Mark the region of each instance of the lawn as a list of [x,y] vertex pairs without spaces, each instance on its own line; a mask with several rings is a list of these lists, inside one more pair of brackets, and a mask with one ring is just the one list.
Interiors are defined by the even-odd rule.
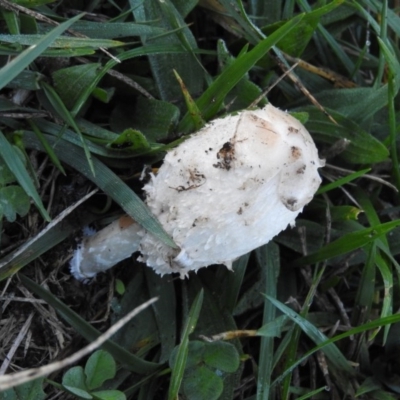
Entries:
[[[1,235],[0,266],[0,400],[85,399],[115,400],[132,399],[245,400],[311,399],[399,399],[399,324],[400,180],[398,135],[400,123],[400,19],[397,2],[380,1],[234,0],[0,0],[0,213]],[[213,163],[222,189],[211,201],[191,193],[212,183],[201,172],[203,160],[191,171],[188,185],[172,184],[180,159],[165,172],[172,157],[197,137],[191,134],[231,120],[241,122],[261,112],[270,103],[306,127],[326,165],[317,171],[323,181],[318,188],[297,179],[285,191],[314,194],[292,225],[248,254],[238,250],[251,235],[243,232],[243,242],[229,241],[233,236],[241,238],[239,223],[246,210],[241,206],[231,224],[217,217],[240,196],[226,189],[238,183],[220,178],[234,172],[247,137],[224,143]],[[170,274],[139,261],[139,251],[107,270],[80,282],[70,274],[70,259],[88,231],[100,231],[123,216],[156,241],[150,248],[168,248],[167,262],[182,247],[175,232],[183,222],[178,218],[171,230],[165,222],[165,209],[173,220],[173,208],[212,214],[213,228],[193,245],[210,267]],[[282,213],[273,211],[260,225],[272,196],[252,210],[252,223],[262,236]],[[248,160],[260,152],[262,164],[284,168],[287,160],[273,151],[266,156],[255,146]],[[150,195],[158,173],[166,188],[157,194],[161,207]],[[228,239],[216,240],[211,251],[207,246],[219,227]],[[110,251],[119,259],[119,243],[108,242]],[[235,254],[232,270],[212,260],[229,263],[229,254]],[[244,135],[260,128],[243,124]],[[175,201],[183,196],[196,204]],[[192,149],[194,159],[202,148]]]

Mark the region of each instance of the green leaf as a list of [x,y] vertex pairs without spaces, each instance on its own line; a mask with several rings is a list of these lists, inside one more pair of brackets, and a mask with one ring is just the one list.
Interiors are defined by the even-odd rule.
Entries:
[[119,279],[116,279],[115,282],[115,290],[119,295],[123,295],[124,294],[126,289],[123,281]]
[[87,391],[87,388],[85,382],[85,377],[83,369],[81,366],[77,366],[70,368],[63,376],[62,381],[62,385],[66,387],[72,387]]
[[99,63],[90,63],[86,64],[80,65],[62,69],[59,69],[52,74],[54,84],[54,88],[67,108],[71,110],[80,96],[88,88],[98,72],[100,65]]
[[[186,364],[186,370],[190,369],[191,368],[195,368],[204,364],[204,358],[206,343],[198,340],[191,340],[189,343],[188,350],[189,348],[188,356]],[[174,350],[175,354],[176,356],[177,354],[177,350],[179,350],[179,346],[176,346]],[[172,354],[171,359],[173,356]]]
[[29,198],[25,192],[20,186],[12,185],[0,188],[0,205],[2,212],[6,219],[10,222],[14,222],[16,219],[16,213],[22,217],[28,213],[30,206],[30,202]]
[[112,356],[107,352],[103,350],[98,350],[90,356],[86,364],[85,369],[86,381],[86,385],[89,390],[90,391],[97,388],[101,386],[105,381],[114,377],[116,372],[116,365],[114,360]]
[[[188,346],[188,356],[186,362],[185,370],[187,371],[191,368],[195,368],[199,366],[204,364],[204,355],[206,343],[202,341],[196,340],[190,340]],[[179,350],[179,345],[175,346],[170,355],[169,360],[169,365],[173,368],[176,364],[178,354]]]
[[105,390],[103,391],[98,391],[92,392],[92,394],[96,400],[126,400],[126,397],[124,393],[118,390]]
[[319,103],[324,105],[325,110],[334,117],[337,122],[339,122],[332,113],[335,111],[355,124],[361,124],[362,122],[370,120],[377,112],[387,105],[388,99],[388,87],[387,84],[377,88],[364,87],[345,89],[336,89],[324,90],[317,94],[315,96]]
[[235,346],[230,343],[220,341],[216,342],[206,343],[204,353],[204,361],[207,366],[212,367],[225,372],[234,372],[238,369],[240,364],[240,360],[238,352]]
[[223,383],[222,379],[209,369],[203,365],[199,367],[189,371],[185,374],[185,378],[183,383],[183,387],[184,393],[188,399],[193,400],[217,400],[221,394],[223,390]]
[[114,149],[126,150],[130,150],[130,151],[142,153],[147,151],[151,149],[150,145],[146,138],[140,131],[132,129],[126,129],[114,140],[110,143],[110,147]]
[[39,42],[25,50],[0,70],[0,90],[17,76],[33,61],[52,44],[54,40],[66,30],[76,21],[84,15],[81,14],[61,24],[42,38]]
[[50,217],[45,209],[40,197],[36,190],[31,178],[28,173],[19,155],[11,144],[10,144],[1,131],[0,132],[0,155],[14,175],[16,179],[28,196],[32,198],[41,214],[46,221],[50,221]]
[[2,186],[16,181],[14,174],[11,171],[10,169],[1,157],[0,158],[0,185]]
[[357,220],[359,215],[359,214],[363,212],[363,210],[353,206],[335,206],[330,209],[332,221],[335,222],[340,221],[353,220]]
[[67,385],[63,385],[66,390],[72,394],[76,395],[79,399],[93,399],[93,396],[90,394],[85,390],[72,386]]
[[293,111],[295,112],[290,112],[288,113],[299,121],[305,126],[309,119],[309,113],[305,112],[297,112]]
[[285,316],[280,316],[273,320],[262,325],[262,327],[257,330],[257,335],[265,337],[272,338],[280,337],[285,327],[285,322],[287,321],[287,317]]
[[173,104],[163,101],[139,97],[134,106],[129,104],[121,104],[113,111],[112,120],[112,125],[115,131],[122,131],[126,129],[131,128],[138,130],[144,134],[149,141],[154,142],[167,139],[170,133],[178,122],[179,116],[179,109]]
[[339,156],[354,164],[366,164],[380,162],[386,160],[389,155],[387,148],[378,140],[373,136],[364,130],[357,124],[350,119],[342,115],[331,109],[325,108],[328,113],[334,118],[338,125],[329,120],[322,112],[313,107],[308,107],[304,109],[309,113],[310,117],[306,127],[312,133],[314,138],[323,142],[331,144],[335,143],[338,139],[346,139],[351,142]]
[[43,384],[44,378],[40,378],[26,383],[16,387],[12,389],[7,390],[3,392],[0,392],[0,400],[44,400],[47,396],[43,389]]
[[105,89],[97,87],[93,89],[92,93],[93,97],[97,99],[106,104],[109,104],[111,100],[115,93],[115,88],[107,88]]
[[45,399],[46,395],[43,390],[43,379],[37,379],[32,381],[16,387],[14,389],[17,395],[17,397],[26,400],[36,400]]

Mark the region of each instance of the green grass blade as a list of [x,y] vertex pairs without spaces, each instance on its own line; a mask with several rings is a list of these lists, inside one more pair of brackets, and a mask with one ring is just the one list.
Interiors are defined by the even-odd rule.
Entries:
[[299,259],[294,262],[294,266],[302,266],[319,262],[344,254],[362,247],[369,243],[378,239],[395,228],[400,225],[400,220],[395,220],[369,228],[362,229],[356,232],[352,232],[323,247],[319,251]]
[[165,30],[161,28],[149,25],[130,22],[121,22],[105,23],[89,21],[78,21],[73,26],[74,30],[91,38],[104,39],[110,39],[126,37],[130,37],[144,35],[156,35],[165,33]]
[[[328,91],[331,99],[323,98],[325,109],[335,120],[339,125],[335,124],[328,119],[321,111],[314,107],[305,107],[301,109],[310,115],[306,125],[307,129],[313,133],[313,138],[329,144],[333,144],[339,139],[346,139],[350,141],[349,145],[345,149],[340,156],[353,164],[369,164],[384,161],[388,158],[389,153],[385,145],[355,122],[360,116],[361,110],[358,106],[364,107],[365,114],[369,112],[371,116],[382,106],[378,103],[373,105],[374,110],[368,109],[369,103],[378,100],[374,97],[377,91],[368,88],[362,88],[358,89],[348,89],[346,99],[342,98],[339,91],[337,99],[334,94],[335,90]],[[341,113],[334,111],[343,106],[348,111]],[[328,101],[334,100],[334,109],[328,108]],[[382,94],[381,101],[387,101],[387,95]],[[349,111],[350,115],[345,116]]]
[[20,73],[32,62],[44,52],[58,36],[59,36],[66,30],[76,21],[84,15],[81,14],[61,24],[46,35],[37,44],[30,47],[20,54],[13,60],[0,70],[0,90]]
[[10,170],[11,170],[18,182],[25,191],[33,200],[35,204],[40,212],[42,216],[46,221],[50,221],[51,219],[45,208],[39,195],[34,185],[30,176],[17,153],[14,148],[9,142],[0,130],[0,154]]
[[[299,15],[278,29],[267,38],[261,41],[249,52],[240,56],[219,75],[216,79],[197,101],[196,103],[202,114],[202,116],[206,121],[213,117],[220,108],[224,99],[229,92],[255,64],[260,59],[270,50],[272,46],[276,43],[300,22],[304,15]],[[193,128],[194,124],[191,115],[187,113],[178,126],[178,131],[187,133]]]
[[[22,274],[19,274],[18,277],[25,286],[34,293],[43,299],[57,311],[67,323],[68,323],[89,342],[98,338],[102,333],[93,327],[50,292],[46,290],[39,285]],[[112,341],[108,339],[101,347],[109,353],[126,368],[136,373],[143,374],[152,372],[160,368],[159,364],[154,363],[143,360],[136,356],[130,353],[125,349],[116,344]]]
[[178,398],[178,394],[180,386],[182,381],[188,355],[189,336],[195,328],[201,309],[203,301],[204,293],[203,288],[196,297],[193,303],[183,330],[181,341],[178,352],[176,358],[175,364],[172,370],[170,384],[168,394],[168,400],[174,400]]
[[[169,246],[176,247],[172,240],[162,227],[157,219],[142,201],[119,177],[100,161],[93,157],[93,166],[95,171],[95,175],[89,170],[85,155],[82,149],[70,143],[63,141],[59,141],[57,138],[45,135],[46,139],[53,148],[55,153],[59,159],[70,165],[96,184],[100,188],[120,205],[122,209],[156,237]],[[44,151],[43,147],[36,137],[26,132],[23,139],[26,146],[37,150]]]
[[380,318],[352,329],[351,329],[344,333],[336,336],[319,344],[312,349],[307,352],[293,363],[290,368],[282,374],[273,382],[272,386],[279,385],[284,377],[292,371],[296,367],[304,362],[313,354],[327,346],[343,339],[359,334],[380,328],[384,326],[394,324],[400,322],[400,314],[395,314],[384,318]]
[[[127,60],[141,56],[148,56],[154,54],[181,54],[185,53],[184,49],[180,46],[175,46],[171,45],[167,46],[159,45],[148,45],[148,46],[136,48],[125,52],[118,55],[118,59],[121,61]],[[89,96],[107,72],[118,64],[118,62],[114,60],[109,60],[102,69],[98,72],[96,76],[91,83],[87,85],[86,90],[82,91],[75,104],[71,111],[72,115],[75,115],[78,111],[82,104],[84,104]]]
[[316,194],[321,194],[342,186],[360,177],[361,177],[367,173],[371,170],[371,168],[368,168],[361,170],[348,175],[342,178],[338,179],[330,184],[324,185],[318,190]]
[[6,24],[9,32],[12,35],[18,35],[20,32],[19,20],[19,16],[14,12],[1,8],[1,13]]
[[196,103],[189,92],[185,84],[182,79],[179,75],[175,69],[174,71],[175,76],[181,88],[182,94],[184,98],[187,109],[193,121],[194,126],[195,130],[199,130],[205,125],[205,121],[204,121],[198,108]]
[[43,134],[37,126],[33,121],[28,121],[33,131],[36,135],[37,136],[46,152],[53,163],[64,175],[66,175],[65,171],[58,158],[55,154],[52,148],[48,143],[46,139]]
[[[51,48],[55,47],[66,48],[64,47],[73,48],[110,48],[115,47],[122,46],[126,43],[119,41],[103,39],[94,39],[86,38],[70,37],[66,36],[57,38],[48,46]],[[17,43],[23,45],[33,46],[40,42],[44,37],[44,35],[35,34],[29,35],[22,34],[18,35],[0,34],[0,41],[7,43]]]
[[[338,60],[342,62],[349,74],[353,73],[355,69],[354,63],[344,50],[342,47],[330,33],[322,24],[318,24],[318,32],[322,35],[336,55]],[[302,11],[308,12],[312,12],[312,9],[306,0],[298,0],[298,3],[302,9]]]
[[[277,300],[270,296],[266,295],[267,299],[276,307],[287,316],[301,328],[304,333],[308,336],[318,345],[327,341],[329,339],[322,333],[312,324],[290,308],[285,305]],[[348,361],[343,355],[337,347],[333,343],[329,343],[324,346],[323,350],[325,354],[332,364],[341,371],[344,371],[351,375],[355,374],[350,365]]]
[[76,123],[72,114],[70,113],[57,93],[52,87],[45,82],[41,82],[41,85],[47,97],[51,104],[59,115],[67,124],[73,128],[80,138],[85,154],[88,163],[91,171],[94,176],[95,172],[94,168],[91,154],[89,150],[86,142],[79,128]]
[[233,264],[233,268],[234,273],[219,268],[216,277],[217,281],[221,283],[226,289],[219,293],[220,299],[221,308],[227,310],[231,313],[233,313],[238,301],[239,295],[243,282],[244,277],[247,267],[250,255],[249,253],[238,258]]
[[[270,387],[272,379],[273,369],[274,337],[261,336],[261,340],[259,361],[258,366],[257,393],[256,400],[268,400],[270,397]],[[277,280],[280,268],[279,247],[273,242],[270,243],[259,248],[256,252],[259,265],[266,270],[266,284],[265,293],[275,299],[277,295]],[[264,303],[263,322],[263,326],[275,320],[275,308],[271,302],[265,301]]]
[[310,398],[324,391],[328,391],[329,389],[329,388],[324,386],[324,387],[319,388],[309,392],[306,394],[298,398],[297,400],[305,400]]
[[169,356],[175,346],[176,342],[177,321],[176,308],[177,306],[175,288],[169,277],[165,276],[161,277],[153,272],[150,268],[145,268],[145,274],[147,286],[151,297],[158,297],[160,300],[152,305],[161,343],[161,353],[159,359],[161,363],[168,361]]
[[[192,32],[186,24],[175,5],[175,1],[166,0],[161,2],[150,0],[144,2],[138,7],[133,12],[136,22],[146,23],[147,19],[152,19],[156,21],[155,25],[168,31],[173,31],[173,34],[163,37],[154,37],[142,36],[142,41],[145,46],[153,43],[162,45],[166,48],[172,44],[180,46],[184,53],[179,56],[166,54],[164,51],[157,55],[149,55],[149,65],[161,100],[168,101],[174,101],[180,94],[180,89],[176,82],[173,72],[174,68],[179,73],[191,93],[199,93],[203,91],[204,75],[204,69],[195,54],[198,48],[197,43]],[[132,0],[130,0],[130,4],[137,3]]]
[[[365,314],[365,318],[368,319],[371,308],[373,302],[375,289],[376,269],[376,247],[375,242],[366,246],[367,258],[361,275],[355,302],[359,307]],[[357,312],[353,313],[352,317],[354,322],[355,323],[365,322],[357,320],[356,316]]]
[[21,246],[0,260],[0,281],[4,280],[18,271],[29,263],[37,258],[64,240],[77,229],[76,220],[80,219],[81,224],[88,225],[98,217],[86,212],[83,217],[80,212],[73,211],[80,203],[79,201],[78,204],[74,204],[65,210],[55,218],[37,235],[26,242]]
[[388,98],[389,120],[389,129],[390,151],[392,162],[392,171],[397,189],[400,190],[400,171],[398,159],[398,152],[397,143],[398,135],[396,115],[395,99],[399,89],[399,80],[400,82],[399,73],[399,63],[397,59],[388,48],[384,42],[380,39],[379,43],[389,67],[388,88]]
[[[392,269],[390,265],[387,261],[379,252],[376,258],[376,263],[381,275],[383,281],[384,289],[383,298],[383,302],[380,315],[384,317],[392,315],[393,311],[393,289],[394,285],[393,278],[393,273]],[[388,335],[390,326],[386,326],[384,334],[383,341],[385,343]],[[374,333],[378,335],[379,329]]]

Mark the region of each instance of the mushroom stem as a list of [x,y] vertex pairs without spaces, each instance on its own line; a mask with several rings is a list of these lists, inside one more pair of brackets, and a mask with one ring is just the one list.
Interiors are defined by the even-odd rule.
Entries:
[[133,220],[130,216],[124,215],[100,231],[90,236],[86,236],[75,252],[70,264],[72,275],[79,280],[86,280],[92,278],[99,272],[105,271],[124,259],[130,257],[132,253],[138,250],[141,238],[138,234],[141,230],[140,225]]

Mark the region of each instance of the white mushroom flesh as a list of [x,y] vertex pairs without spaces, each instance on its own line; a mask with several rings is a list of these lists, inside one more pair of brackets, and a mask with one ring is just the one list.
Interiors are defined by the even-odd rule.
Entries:
[[243,112],[213,121],[175,149],[168,153],[160,170],[145,187],[147,204],[179,247],[177,251],[156,240],[150,233],[145,232],[140,244],[141,260],[161,274],[177,272],[184,276],[189,271],[213,264],[225,264],[229,269],[236,258],[268,242],[276,235],[294,221],[305,205],[311,200],[321,182],[317,169],[323,165],[311,136],[297,119],[268,104],[264,109]]
[[97,271],[108,269],[118,261],[138,250],[143,254],[139,259],[162,275],[177,272],[184,278],[189,272],[213,264],[225,264],[229,269],[236,258],[268,242],[289,225],[293,225],[296,217],[311,199],[321,183],[318,169],[324,165],[309,133],[297,119],[269,104],[264,109],[242,112],[215,120],[168,153],[159,171],[144,188],[147,195],[146,203],[179,248],[175,249],[167,246],[135,223],[126,229],[107,228],[114,239],[101,232],[86,240],[81,246],[79,259],[73,268],[76,278],[93,276]]

